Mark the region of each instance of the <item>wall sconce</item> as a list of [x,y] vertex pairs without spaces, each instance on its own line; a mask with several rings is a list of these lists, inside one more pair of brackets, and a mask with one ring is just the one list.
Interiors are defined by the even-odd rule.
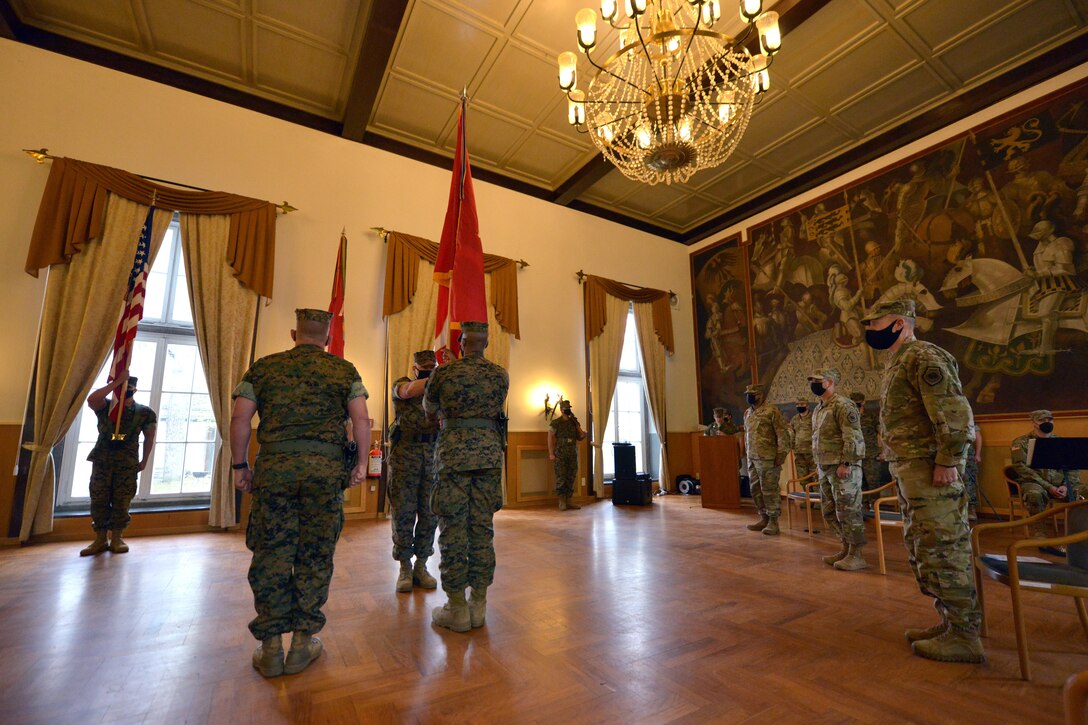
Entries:
[[551,402],[552,398],[552,393],[548,392],[545,396],[544,401],[544,415],[546,420],[550,422],[554,417],[559,409],[560,405],[564,398],[562,393],[557,393],[555,399],[554,406]]

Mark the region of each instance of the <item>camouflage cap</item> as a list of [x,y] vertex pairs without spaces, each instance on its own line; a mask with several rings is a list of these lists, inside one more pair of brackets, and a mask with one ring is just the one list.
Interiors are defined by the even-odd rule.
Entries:
[[897,315],[905,317],[916,318],[915,303],[913,299],[902,298],[877,304],[863,317],[862,322],[868,322],[882,317],[886,315]]
[[827,379],[837,384],[841,377],[839,370],[833,367],[818,369],[808,376],[808,381],[822,380]]
[[333,315],[330,311],[308,308],[297,308],[295,311],[296,319],[300,321],[304,320],[327,324],[331,323]]
[[488,322],[470,321],[462,321],[460,324],[461,331],[465,333],[481,333],[488,334]]
[[809,401],[803,397],[799,397],[796,401],[796,405],[803,405],[807,406],[809,403]]
[[1053,415],[1051,411],[1043,409],[1033,411],[1029,416],[1032,421],[1037,423],[1049,418],[1052,419]]
[[859,404],[864,403],[866,399],[865,395],[861,392],[855,391],[849,396],[852,401]]
[[571,408],[572,404],[570,400],[562,399],[559,403],[560,408],[567,409]]
[[413,362],[417,365],[422,365],[436,362],[436,356],[434,350],[424,350],[413,353]]
[[127,379],[126,386],[131,386],[136,387],[138,380],[138,376],[129,376]]
[[745,394],[752,394],[763,395],[765,392],[765,385],[761,384],[751,384],[746,387]]
[[713,410],[713,416],[724,416],[729,413],[726,408],[720,407],[715,407]]

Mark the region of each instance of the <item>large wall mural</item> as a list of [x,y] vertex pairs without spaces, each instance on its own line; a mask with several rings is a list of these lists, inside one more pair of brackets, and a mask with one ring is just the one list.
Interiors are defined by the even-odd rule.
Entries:
[[[1080,384],[1088,353],[1088,86],[1081,84],[797,209],[747,230],[750,327],[755,379],[769,385],[769,400],[782,404],[808,392],[805,377],[813,369],[833,364],[843,372],[840,390],[877,396],[884,357],[864,345],[861,317],[877,301],[910,297],[919,309],[918,335],[951,351],[958,359],[965,391],[977,415],[998,415],[1037,409],[1088,410],[1088,386]],[[697,329],[715,338],[697,313]],[[706,372],[700,346],[701,377]]]

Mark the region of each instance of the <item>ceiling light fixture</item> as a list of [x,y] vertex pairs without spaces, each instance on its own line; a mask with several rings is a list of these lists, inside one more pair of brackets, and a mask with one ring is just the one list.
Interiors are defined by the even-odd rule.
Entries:
[[[684,182],[698,170],[718,166],[734,151],[748,124],[754,106],[769,88],[768,66],[782,45],[777,12],[763,12],[763,0],[740,0],[739,9],[746,28],[738,39],[710,30],[721,17],[720,0],[621,0],[602,0],[600,15],[619,35],[619,48],[600,63],[593,55],[598,46],[597,15],[592,9],[581,9],[575,16],[578,47],[596,71],[584,90],[578,88],[578,56],[570,51],[559,55],[559,85],[568,97],[568,122],[589,137],[596,146],[626,177],[648,184]],[[758,33],[761,52],[753,56],[744,45],[753,31]]]

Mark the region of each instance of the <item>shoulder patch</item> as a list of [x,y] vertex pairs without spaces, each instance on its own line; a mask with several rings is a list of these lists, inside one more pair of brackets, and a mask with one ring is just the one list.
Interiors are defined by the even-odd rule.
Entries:
[[944,372],[939,366],[931,365],[926,367],[922,375],[922,380],[930,386],[937,386],[944,378]]
[[858,412],[854,409],[849,411],[848,418],[849,422],[854,423],[859,423],[860,419]]

